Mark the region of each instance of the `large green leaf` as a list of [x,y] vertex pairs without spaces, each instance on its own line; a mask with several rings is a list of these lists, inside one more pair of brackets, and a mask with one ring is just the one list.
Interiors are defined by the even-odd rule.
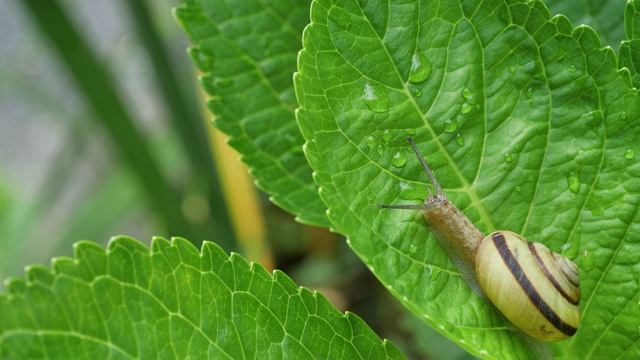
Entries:
[[214,243],[205,243],[201,253],[184,239],[175,239],[172,243],[160,238],[154,239],[150,249],[130,238],[120,237],[109,242],[108,251],[91,242],[79,242],[75,248],[75,259],[59,258],[53,262],[53,272],[41,265],[28,268],[28,281],[13,279],[7,282],[8,293],[0,296],[0,358],[13,359],[55,358],[64,359],[116,359],[139,358],[147,359],[224,358],[232,359],[295,358],[353,358],[378,359],[403,357],[391,343],[381,340],[356,315],[339,313],[322,295],[297,286],[282,272],[267,273],[260,265],[248,263],[236,253],[229,257]]
[[300,107],[297,118],[306,141],[306,151],[334,227],[348,237],[351,246],[386,286],[414,313],[472,353],[485,358],[533,358],[537,356],[520,336],[515,335],[501,316],[472,293],[426,227],[422,218],[408,212],[377,209],[376,204],[419,204],[427,195],[426,178],[404,139],[412,134],[451,199],[484,232],[500,229],[514,230],[531,240],[541,242],[575,261],[581,270],[583,322],[579,332],[569,341],[553,344],[554,354],[560,358],[638,358],[640,247],[637,216],[640,203],[640,167],[635,147],[640,136],[640,102],[627,70],[618,71],[618,60],[611,48],[604,48],[593,30],[585,26],[574,27],[564,15],[551,18],[548,9],[539,1],[492,0],[380,1],[316,0],[312,5],[311,24],[305,29],[295,82]]
[[215,126],[230,136],[229,144],[241,153],[242,161],[248,164],[258,186],[270,195],[273,202],[295,215],[302,222],[319,226],[330,226],[325,214],[326,207],[319,197],[311,176],[312,171],[302,152],[303,139],[295,122],[294,112],[297,106],[291,77],[296,68],[296,56],[301,47],[300,42],[304,26],[308,24],[309,0],[230,1],[202,0],[182,0],[183,5],[175,10],[176,18],[189,36],[194,45],[190,50],[190,54],[196,65],[204,72],[201,81],[206,91],[212,96],[208,104],[215,117]]

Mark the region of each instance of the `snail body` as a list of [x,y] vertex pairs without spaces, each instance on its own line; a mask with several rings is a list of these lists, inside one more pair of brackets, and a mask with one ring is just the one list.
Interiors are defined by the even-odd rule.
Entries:
[[483,233],[446,197],[440,185],[422,157],[412,140],[408,138],[411,145],[435,189],[435,194],[431,194],[421,205],[379,205],[380,208],[421,210],[428,225],[440,244],[459,270],[463,279],[478,296],[489,301],[514,325],[532,337],[547,342],[565,340],[574,335],[580,323],[581,313],[579,306],[580,294],[578,268],[571,260],[550,250],[542,244],[529,242],[519,235],[509,231],[496,231],[485,237]]

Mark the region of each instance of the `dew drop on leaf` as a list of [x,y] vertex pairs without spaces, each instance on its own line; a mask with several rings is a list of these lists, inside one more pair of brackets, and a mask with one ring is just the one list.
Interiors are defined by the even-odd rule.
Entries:
[[464,103],[461,108],[460,111],[461,114],[465,114],[470,112],[473,108],[473,106],[468,103]]
[[568,67],[567,70],[571,73],[575,73],[577,70],[576,66],[574,65],[572,65]]
[[214,85],[219,88],[229,88],[232,83],[230,79],[228,78],[224,78],[217,76],[215,77],[214,78]]
[[413,96],[417,98],[420,98],[422,95],[422,91],[419,89],[414,89],[412,92]]
[[458,123],[457,120],[454,120],[448,119],[444,122],[446,123],[445,131],[444,129],[445,133],[452,133],[456,131],[458,127]]
[[627,114],[626,111],[622,111],[619,116],[619,117],[621,120],[625,120],[627,118]]
[[371,110],[375,112],[384,112],[388,111],[389,107],[389,96],[384,88],[367,83],[364,88],[363,93],[361,99],[367,106]]
[[573,193],[576,194],[579,192],[580,188],[580,182],[579,177],[577,173],[572,171],[573,172],[570,172],[567,178],[567,182],[569,190]]
[[409,249],[409,252],[413,254],[415,254],[416,253],[418,248],[417,247],[417,246],[412,244]]
[[373,149],[375,147],[376,143],[376,139],[372,136],[368,136],[365,141],[366,141],[366,143],[369,148],[369,149]]
[[526,99],[531,99],[533,93],[533,89],[532,88],[528,88],[525,94]]
[[409,184],[404,182],[400,182],[399,187],[400,185],[400,189],[401,191],[404,190],[409,190],[414,188]]
[[505,153],[503,157],[504,161],[507,163],[511,163],[513,159],[512,155],[509,153]]
[[634,149],[627,149],[624,154],[624,156],[625,158],[630,160],[634,158],[635,154],[635,153]]
[[510,73],[514,73],[515,72],[515,68],[514,66],[510,66],[508,69],[508,70]]
[[464,88],[462,92],[462,96],[466,99],[469,99],[472,95],[472,93],[470,89],[468,88]]
[[398,167],[403,167],[405,166],[407,162],[407,158],[406,154],[402,151],[398,151],[393,157],[391,162],[393,166]]
[[411,61],[411,66],[409,78],[409,82],[413,83],[417,83],[425,81],[430,75],[432,71],[432,65],[424,54],[413,54]]
[[389,142],[391,140],[392,136],[391,131],[389,130],[384,130],[382,135],[382,139],[386,142]]
[[521,186],[518,186],[515,188],[516,192],[520,192],[522,190]]
[[385,150],[383,145],[382,144],[378,144],[376,147],[376,150],[379,155],[381,155],[384,151]]
[[465,145],[465,141],[461,133],[457,133],[456,135],[456,139],[455,140],[458,145],[462,147],[463,146]]
[[585,250],[583,254],[582,258],[580,262],[580,266],[581,270],[589,270],[593,268],[595,264],[595,257],[590,253],[586,250]]
[[416,130],[414,128],[410,128],[405,130],[406,134],[410,136],[414,136],[416,134]]

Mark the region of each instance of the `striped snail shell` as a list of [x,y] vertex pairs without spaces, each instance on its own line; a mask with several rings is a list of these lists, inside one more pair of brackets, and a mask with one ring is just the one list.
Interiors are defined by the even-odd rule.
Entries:
[[519,235],[509,231],[497,231],[486,237],[447,197],[410,137],[410,143],[435,189],[435,194],[431,194],[421,205],[379,205],[380,208],[421,210],[431,231],[460,272],[462,278],[479,297],[489,301],[513,324],[527,334],[539,340],[548,342],[565,340],[574,335],[580,323],[581,313],[579,306],[580,294],[578,268],[571,260],[550,250],[542,244],[529,242]]
[[483,239],[476,256],[476,277],[488,298],[514,325],[533,337],[545,341],[558,341],[565,340],[575,334],[580,322],[580,294],[578,268],[573,262],[557,253],[551,251],[545,246],[539,243],[529,242],[519,235],[509,231],[496,231]]

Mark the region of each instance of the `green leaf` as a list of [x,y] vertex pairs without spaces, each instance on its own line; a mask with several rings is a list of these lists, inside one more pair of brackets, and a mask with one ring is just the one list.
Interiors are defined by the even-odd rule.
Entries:
[[624,38],[624,29],[621,25],[624,19],[624,12],[625,2],[616,0],[554,0],[545,2],[549,8],[551,14],[561,14],[566,16],[575,24],[584,24],[589,26],[597,32],[602,43],[616,49]]
[[[535,351],[513,332],[503,318],[471,292],[419,216],[406,211],[378,210],[377,204],[420,204],[428,194],[427,180],[405,139],[411,134],[451,199],[484,233],[500,229],[509,229],[562,253],[580,265],[583,319],[580,330],[571,340],[551,345],[558,359],[637,358],[640,339],[637,320],[640,316],[640,241],[638,227],[640,156],[634,156],[640,133],[640,102],[627,71],[618,71],[618,59],[611,48],[604,48],[595,32],[585,25],[574,28],[565,16],[552,17],[541,1],[381,1],[315,0],[312,6],[311,24],[305,29],[295,82],[300,107],[297,118],[306,141],[307,154],[334,227],[348,237],[351,246],[391,292],[419,317],[472,353],[483,358],[537,358]],[[411,75],[422,67],[431,67],[429,76],[421,83]]]
[[53,272],[41,266],[31,266],[27,272],[28,281],[13,279],[7,282],[8,293],[0,296],[0,358],[149,358],[230,358],[357,358],[378,359],[403,357],[389,341],[382,341],[356,315],[339,313],[322,295],[297,286],[282,272],[267,273],[260,265],[248,263],[237,253],[229,256],[213,243],[204,243],[201,253],[187,241],[177,238],[170,242],[159,237],[153,240],[150,250],[132,238],[121,237],[110,240],[107,252],[97,244],[85,241],[75,244],[75,259],[60,258],[53,260]]
[[295,110],[297,106],[291,77],[296,69],[296,55],[299,50],[303,27],[308,24],[309,0],[286,0],[229,2],[210,0],[182,0],[183,6],[175,10],[175,16],[194,44],[188,53],[202,72],[201,82],[205,90],[212,96],[207,105],[215,115],[215,125],[222,131],[230,136],[229,144],[241,153],[243,162],[248,165],[257,185],[271,196],[272,201],[282,208],[296,215],[301,222],[319,226],[330,226],[325,214],[326,207],[319,197],[312,179],[312,171],[303,154],[303,139],[295,122]]
[[627,40],[622,42],[619,52],[619,67],[625,71],[627,70],[631,73],[633,85],[636,88],[640,86],[640,78],[639,74],[640,66],[640,1],[630,1],[626,3],[625,14],[625,29]]

